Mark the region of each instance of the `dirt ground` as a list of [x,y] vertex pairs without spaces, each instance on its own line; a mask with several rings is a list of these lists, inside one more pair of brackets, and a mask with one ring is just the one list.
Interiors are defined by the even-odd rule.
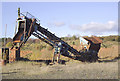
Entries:
[[91,63],[83,62],[75,60],[70,60],[64,64],[60,64],[48,65],[44,62],[42,61],[37,62],[31,61],[22,61],[16,62],[9,64],[5,65],[7,66],[2,66],[2,72],[1,72],[3,80],[4,79],[118,79],[118,62],[120,57],[118,56],[120,55],[118,51],[118,46],[116,45],[109,48],[101,48],[98,55],[100,58],[98,62]]
[[41,62],[36,63],[34,62],[23,62],[21,61],[10,64],[6,64],[8,65],[2,67],[2,78],[5,79],[118,79],[118,62],[117,60],[113,62],[102,62],[98,63],[100,62],[92,63],[83,63],[79,61],[74,61],[76,62],[71,61],[61,65],[62,64],[46,65],[45,63]]
[[109,59],[113,59],[119,56],[120,54],[118,51],[119,48],[120,50],[120,46],[118,49],[118,45],[114,45],[108,48],[102,48],[100,49],[98,54],[99,58],[106,59],[104,60],[108,59],[111,60]]

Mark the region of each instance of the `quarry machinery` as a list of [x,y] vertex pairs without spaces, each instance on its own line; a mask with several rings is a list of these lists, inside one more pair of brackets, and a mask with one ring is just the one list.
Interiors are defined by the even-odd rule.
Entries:
[[[86,52],[86,55],[83,51],[79,51],[79,52],[68,44],[62,40],[54,34],[53,34],[49,31],[40,25],[40,20],[32,15],[28,12],[24,13],[20,13],[20,8],[18,8],[18,13],[17,24],[15,30],[15,36],[13,38],[13,44],[10,50],[11,50],[12,53],[13,51],[13,55],[9,55],[9,62],[11,58],[12,61],[17,60],[21,59],[20,58],[20,49],[22,45],[24,45],[31,35],[32,35],[43,41],[51,46],[55,49],[54,55],[58,53],[58,49],[59,47],[60,54],[64,56],[66,56],[70,58],[76,59],[81,61],[85,60],[85,57],[88,61],[89,60],[88,58],[92,59],[90,58],[94,58],[92,57],[96,55],[91,56],[93,55],[89,52],[90,51]],[[89,55],[86,58],[87,53]],[[54,56],[53,59],[54,61]]]
[[[18,8],[18,14],[17,23],[16,30],[17,28],[17,33],[15,33],[15,36],[13,38],[13,45],[11,49],[16,48],[18,50],[20,50],[20,47],[24,44],[25,44],[29,37],[32,35],[38,38],[51,46],[55,48],[57,47],[60,48],[61,52],[60,53],[65,56],[70,57],[72,58],[69,52],[70,52],[75,55],[80,55],[80,52],[79,52],[68,44],[62,40],[54,34],[53,34],[49,31],[40,25],[40,20],[36,18],[29,13],[28,12],[24,13],[20,13],[20,8]],[[62,43],[61,44],[61,45],[58,44]]]

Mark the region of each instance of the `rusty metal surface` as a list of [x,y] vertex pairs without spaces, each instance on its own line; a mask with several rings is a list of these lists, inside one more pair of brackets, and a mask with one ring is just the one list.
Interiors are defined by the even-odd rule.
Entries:
[[9,62],[12,62],[16,60],[16,53],[15,55],[16,51],[17,50],[13,49],[11,50],[10,51],[9,58]]
[[19,50],[15,49],[17,48],[12,48],[14,49],[10,49],[9,59],[9,63],[17,60],[21,57],[19,56],[20,54]]
[[23,34],[23,31],[20,31],[14,36],[13,41],[16,42],[20,42],[20,39]]
[[[90,37],[83,37],[87,42],[88,40],[88,44],[86,46],[87,46],[87,50],[92,51],[94,51],[99,52],[99,51],[101,47],[102,40],[98,37],[94,36]],[[81,45],[84,49],[85,45],[81,44],[83,45]]]
[[85,39],[90,42],[94,42],[92,43],[96,44],[102,43],[102,41],[99,37],[93,36],[91,37],[82,37]]
[[99,52],[99,51],[101,47],[101,45],[99,44],[91,44],[89,48],[89,50],[92,50],[93,52],[93,50],[97,52]]

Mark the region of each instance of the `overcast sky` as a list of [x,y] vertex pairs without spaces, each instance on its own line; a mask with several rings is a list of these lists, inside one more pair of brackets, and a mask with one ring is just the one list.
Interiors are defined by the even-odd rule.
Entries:
[[48,28],[49,32],[50,31],[59,37],[63,37],[69,35],[82,35],[80,36],[86,35],[90,36],[91,35],[117,35],[118,33],[118,11],[118,3],[116,2],[3,2],[2,5],[2,28],[3,34],[2,32],[2,37],[4,36],[5,26],[6,23],[7,25],[7,37],[13,37],[14,35],[15,26],[17,17],[17,8],[19,7],[21,8],[21,12],[29,12],[40,20],[41,26],[45,27],[43,28]]

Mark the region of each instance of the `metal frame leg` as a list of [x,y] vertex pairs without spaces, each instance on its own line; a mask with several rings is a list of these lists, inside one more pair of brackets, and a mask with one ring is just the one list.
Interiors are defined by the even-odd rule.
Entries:
[[60,63],[60,53],[58,53],[57,59],[57,63]]
[[55,58],[55,54],[54,52],[52,61],[54,64]]

